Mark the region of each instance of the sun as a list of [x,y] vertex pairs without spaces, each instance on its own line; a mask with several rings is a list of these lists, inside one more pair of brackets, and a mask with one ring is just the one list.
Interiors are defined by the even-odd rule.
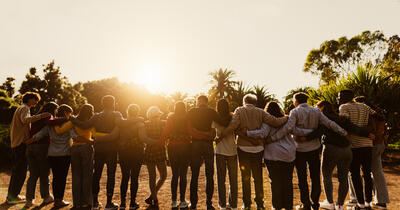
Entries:
[[163,73],[160,67],[156,65],[146,65],[148,66],[143,66],[138,73],[138,80],[136,80],[137,83],[145,86],[147,90],[151,92],[152,93],[159,93],[163,91],[163,84],[162,76],[163,78]]

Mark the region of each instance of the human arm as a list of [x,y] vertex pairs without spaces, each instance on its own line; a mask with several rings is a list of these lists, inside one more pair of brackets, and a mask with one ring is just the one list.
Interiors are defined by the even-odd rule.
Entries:
[[25,144],[29,145],[30,144],[31,144],[36,141],[43,138],[48,135],[49,135],[49,129],[48,131],[49,127],[47,126],[44,127],[38,132],[30,138],[26,140],[25,139]]
[[100,133],[94,132],[93,136],[95,137],[95,142],[97,143],[113,141],[119,137],[119,128],[117,125],[112,131],[112,132],[108,134],[104,133]]
[[271,129],[268,125],[263,123],[260,129],[254,130],[248,130],[246,131],[246,135],[249,137],[258,139],[262,138],[266,138],[269,134],[270,133]]
[[321,112],[319,112],[319,120],[320,124],[324,125],[325,126],[329,129],[343,136],[347,136],[348,134],[346,130],[345,130],[336,123],[335,122],[331,120],[327,117]]
[[147,144],[154,144],[158,142],[159,140],[157,139],[149,138],[147,135],[146,129],[144,125],[144,123],[138,123],[138,133],[140,141],[141,141]]
[[222,131],[221,136],[225,136],[229,134],[229,133],[234,131],[239,127],[240,123],[240,115],[238,110],[240,109],[236,109],[234,113],[233,114],[232,119],[228,126]]
[[286,116],[278,118],[264,111],[263,111],[262,116],[263,118],[263,122],[273,127],[279,127],[286,123],[288,121],[288,117]]
[[277,140],[282,138],[290,133],[291,133],[295,126],[297,122],[297,116],[296,112],[292,110],[290,113],[289,118],[286,124],[278,130],[275,134],[270,137],[271,141],[277,141]]
[[95,122],[96,122],[98,118],[97,116],[99,115],[94,115],[93,117],[88,120],[84,121],[82,121],[74,117],[71,117],[70,120],[74,125],[82,129],[89,129],[94,126]]
[[52,118],[54,119],[49,119],[45,121],[45,124],[49,126],[53,126],[53,127],[58,125],[58,126],[63,124],[69,121],[67,120],[69,119],[63,118]]
[[23,124],[27,124],[35,122],[43,118],[50,117],[51,115],[51,114],[46,112],[36,115],[31,116],[29,107],[25,106],[21,108],[20,117],[20,119]]
[[73,128],[73,125],[71,121],[70,121],[66,123],[65,123],[61,126],[58,125],[54,126],[54,128],[57,134],[61,134],[66,132]]

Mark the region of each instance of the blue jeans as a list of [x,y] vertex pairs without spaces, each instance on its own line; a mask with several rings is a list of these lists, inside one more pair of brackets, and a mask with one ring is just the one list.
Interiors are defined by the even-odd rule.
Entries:
[[47,157],[48,150],[49,144],[32,144],[27,147],[27,152],[26,152],[29,169],[30,172],[26,188],[26,200],[33,200],[35,197],[35,192],[37,180],[40,178],[40,194],[43,199],[50,197],[49,189],[50,183],[49,181],[50,167]]
[[13,164],[11,176],[8,191],[8,199],[12,200],[18,196],[24,184],[27,172],[27,168],[26,149],[26,145],[22,143],[18,146],[12,149]]

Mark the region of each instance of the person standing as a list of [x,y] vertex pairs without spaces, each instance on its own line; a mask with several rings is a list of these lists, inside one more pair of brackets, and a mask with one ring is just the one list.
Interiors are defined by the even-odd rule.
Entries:
[[[237,152],[236,139],[233,130],[229,135],[225,136],[221,139],[218,139],[216,143],[215,150],[217,173],[219,206],[221,210],[227,210],[226,195],[226,188],[225,184],[226,178],[226,173],[228,169],[229,185],[229,207],[234,210],[237,209],[238,191],[238,167]],[[224,129],[228,126],[232,119],[232,114],[229,110],[229,105],[226,99],[220,99],[217,104],[217,112],[224,124],[219,124],[213,121],[212,127],[216,129],[217,136],[220,136]]]
[[[29,170],[29,177],[26,186],[26,201],[25,207],[27,208],[31,207],[34,203],[35,193],[37,180],[40,178],[40,194],[43,200],[43,204],[47,204],[54,201],[54,197],[50,194],[49,189],[50,185],[49,181],[50,167],[47,156],[50,141],[50,137],[48,135],[34,143],[27,145],[26,153]],[[31,124],[30,134],[31,138],[34,135],[47,125],[49,124],[49,120],[52,120],[56,115],[56,110],[58,109],[58,105],[53,102],[48,102],[43,105],[37,114],[46,113],[50,113],[52,116],[42,119]]]
[[[154,143],[147,143],[145,150],[145,161],[147,166],[149,177],[149,185],[151,193],[150,197],[145,200],[146,203],[150,205],[150,207],[158,207],[158,198],[157,194],[160,189],[164,183],[167,177],[166,158],[165,144],[160,139],[163,129],[165,126],[165,121],[161,120],[162,113],[157,106],[151,106],[147,111],[147,116],[148,120],[145,123],[146,132],[149,138],[155,139],[158,141]],[[156,183],[156,169],[158,170],[160,177]]]
[[[295,108],[290,113],[288,122],[267,140],[270,141],[276,141],[291,133],[295,135],[296,143],[296,155],[295,166],[298,178],[299,188],[300,189],[301,205],[296,206],[296,209],[319,209],[319,200],[321,192],[320,173],[320,160],[321,144],[318,138],[316,138],[310,141],[302,141],[293,132],[297,126],[297,128],[310,129],[315,130],[321,124],[343,136],[347,136],[347,131],[346,131],[334,122],[330,120],[318,109],[314,107],[310,107],[307,103],[308,97],[305,93],[300,92],[295,94],[293,98]],[[312,203],[310,199],[307,177],[307,167],[309,171],[312,184],[311,197]]]
[[[371,209],[370,204],[372,200],[372,196],[373,184],[371,174],[372,152],[373,142],[370,138],[352,134],[350,137],[352,145],[352,151],[353,157],[350,168],[351,176],[355,191],[357,199],[357,204],[356,209]],[[350,120],[354,124],[360,127],[367,127],[370,116],[375,114],[376,112],[366,105],[362,103],[355,102],[353,101],[354,95],[353,91],[349,90],[342,90],[339,94],[338,98],[340,106],[339,109],[339,115],[344,117]],[[362,167],[365,186],[365,193],[363,189],[363,185],[360,174],[360,169]]]
[[[168,155],[171,166],[172,172],[171,186],[172,200],[172,208],[178,208],[182,209],[187,208],[189,204],[185,198],[187,183],[187,172],[190,160],[190,149],[191,137],[189,134],[187,113],[185,103],[180,101],[175,103],[174,112],[169,115],[167,119],[165,127],[162,134],[161,140],[165,142],[166,140],[168,143]],[[178,181],[179,183],[180,201],[179,206],[177,202],[177,197]]]
[[191,109],[188,114],[189,125],[191,129],[190,130],[192,136],[191,153],[192,153],[190,166],[192,174],[191,176],[190,191],[190,195],[191,209],[196,209],[198,201],[198,179],[200,168],[202,164],[203,159],[205,164],[206,184],[206,201],[207,209],[210,210],[215,209],[212,204],[212,200],[214,189],[214,158],[213,137],[210,135],[198,135],[192,130],[203,132],[211,132],[212,130],[211,126],[213,122],[217,122],[223,124],[219,116],[215,110],[208,107],[208,99],[206,95],[202,95],[197,98],[196,107]]
[[[110,141],[104,141],[96,143],[96,140],[94,147],[95,151],[94,158],[93,189],[92,188],[93,196],[93,209],[98,209],[102,207],[102,205],[98,199],[98,195],[100,191],[100,181],[102,174],[103,169],[105,164],[107,165],[107,203],[105,207],[106,210],[114,210],[118,208],[118,204],[112,202],[114,193],[115,179],[115,175],[117,164],[117,141],[118,140],[114,139]],[[95,114],[92,118],[86,121],[82,121],[75,118],[71,118],[72,123],[78,127],[85,129],[89,129],[93,127],[97,132],[101,133],[110,134],[116,126],[116,122],[122,119],[122,114],[115,110],[115,99],[112,95],[107,95],[102,98],[103,111]]]
[[25,201],[25,196],[19,195],[26,178],[27,169],[26,148],[25,141],[30,138],[30,129],[31,123],[35,122],[41,119],[50,117],[52,114],[45,112],[37,115],[31,116],[30,113],[30,109],[36,106],[36,105],[40,100],[40,96],[38,93],[30,92],[26,92],[22,97],[22,105],[17,108],[13,116],[10,128],[11,150],[12,150],[13,164],[6,202],[11,205],[23,202]]
[[[243,195],[243,201],[244,205],[242,209],[251,209],[251,185],[250,180],[253,175],[255,190],[255,200],[257,205],[257,209],[265,209],[263,198],[264,198],[263,183],[262,163],[264,147],[264,141],[262,138],[253,140],[239,135],[238,139],[237,139],[239,163],[241,172]],[[224,129],[222,136],[228,136],[233,131],[238,130],[255,130],[261,128],[262,124],[263,123],[276,127],[282,126],[287,121],[287,117],[276,118],[263,110],[254,106],[257,102],[257,97],[252,94],[247,94],[243,99],[243,106],[237,108],[234,113],[232,120],[227,128]]]

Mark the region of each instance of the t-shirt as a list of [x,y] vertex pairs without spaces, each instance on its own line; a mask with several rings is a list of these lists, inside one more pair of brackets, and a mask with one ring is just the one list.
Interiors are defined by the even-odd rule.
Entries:
[[[228,134],[230,135],[226,135],[220,142],[216,144],[215,150],[215,154],[218,154],[228,156],[233,156],[237,155],[237,151],[236,140],[234,133],[235,132],[232,132]],[[211,127],[216,129],[217,136],[221,134],[224,129],[225,128],[217,123],[213,122]]]

